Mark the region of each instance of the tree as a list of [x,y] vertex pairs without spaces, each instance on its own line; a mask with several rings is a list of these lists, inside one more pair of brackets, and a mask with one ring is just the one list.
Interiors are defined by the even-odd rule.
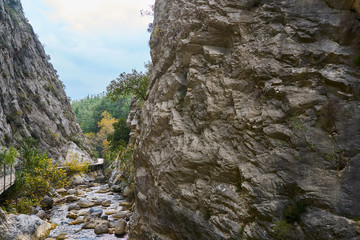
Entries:
[[110,143],[110,150],[112,151],[116,151],[119,146],[125,146],[128,144],[129,140],[130,129],[127,127],[125,118],[121,118],[113,125],[114,127],[114,132],[108,135],[107,139]]
[[134,95],[140,100],[145,101],[146,97],[146,93],[149,83],[150,79],[150,75],[149,71],[145,73],[139,72],[132,70],[132,73],[124,73],[126,72],[121,73],[119,77],[114,80],[112,80],[110,84],[107,88],[107,93],[108,97],[114,101],[122,97],[127,96]]
[[5,149],[0,151],[0,164],[10,165],[13,166],[15,164],[17,155],[17,151],[14,147],[10,147],[10,149],[9,150]]

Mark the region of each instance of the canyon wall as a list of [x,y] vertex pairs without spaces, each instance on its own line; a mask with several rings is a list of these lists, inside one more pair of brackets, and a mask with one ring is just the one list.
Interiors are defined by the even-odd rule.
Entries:
[[49,151],[50,155],[56,159],[64,159],[70,149],[74,154],[77,153],[84,158],[91,158],[84,150],[88,149],[86,145],[80,143],[84,141],[84,137],[77,122],[69,101],[64,91],[64,87],[52,65],[49,61],[49,57],[45,52],[43,47],[24,15],[20,0],[0,0],[0,122],[0,145],[9,146],[13,145],[19,146],[25,137],[30,137],[40,140],[40,144],[43,149]]
[[150,42],[153,71],[147,98],[133,128],[138,131],[135,143],[134,163],[136,170],[135,196],[136,200],[135,216],[131,224],[132,238],[140,239],[360,239],[358,220],[360,216],[360,54],[359,17],[356,12],[359,8],[359,1],[304,0],[208,0],[156,0],[154,26]]

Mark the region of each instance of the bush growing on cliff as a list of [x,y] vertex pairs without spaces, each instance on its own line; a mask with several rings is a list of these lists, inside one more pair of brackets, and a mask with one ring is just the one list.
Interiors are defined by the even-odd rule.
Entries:
[[17,150],[13,147],[8,148],[10,149],[6,149],[0,150],[0,165],[4,165],[2,164],[13,166],[15,163],[17,155]]
[[15,207],[19,213],[29,213],[32,206],[40,205],[43,197],[51,192],[51,188],[61,188],[67,186],[68,184],[65,170],[59,169],[57,164],[47,157],[46,153],[42,153],[39,149],[39,142],[31,138],[26,138],[23,143],[20,151],[22,158],[22,169],[19,169],[16,173],[16,178],[15,191],[13,194],[16,200],[13,207]]
[[118,148],[117,158],[118,162],[118,163],[117,167],[121,176],[130,186],[133,184],[134,180],[134,168],[132,156],[133,152],[133,147],[131,146],[122,146]]
[[107,88],[107,94],[112,100],[116,100],[122,97],[126,96],[135,95],[138,99],[142,100],[146,100],[146,93],[150,80],[150,76],[149,72],[145,73],[135,71],[137,70],[132,70],[132,73],[124,73],[126,72],[121,73],[119,77],[114,80],[112,80],[110,84]]
[[84,173],[89,171],[89,167],[90,163],[86,161],[82,161],[81,158],[80,160],[77,154],[73,154],[71,151],[68,157],[63,165],[63,166],[68,173]]

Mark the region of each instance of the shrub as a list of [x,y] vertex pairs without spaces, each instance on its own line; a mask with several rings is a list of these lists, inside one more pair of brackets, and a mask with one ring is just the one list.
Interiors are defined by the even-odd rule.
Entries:
[[133,156],[133,147],[131,146],[122,146],[119,148],[118,157],[119,162],[118,167],[121,171],[124,177],[125,176],[127,178],[130,184],[133,182],[134,178],[134,168],[132,154]]
[[283,211],[283,215],[287,223],[291,223],[298,222],[300,219],[300,215],[305,212],[306,208],[306,203],[302,200],[298,200],[300,201],[292,201],[286,205],[284,210]]
[[[49,195],[51,192],[51,188],[60,188],[68,186],[65,170],[58,168],[57,164],[47,157],[46,153],[42,153],[39,149],[39,141],[32,138],[24,138],[20,151],[22,163],[19,165],[24,168],[16,170],[16,182],[15,187],[12,193],[13,198],[17,199],[15,203],[10,207],[15,207],[19,213],[30,213],[31,207],[40,205],[41,201],[45,195]],[[9,152],[11,156],[8,161],[12,163],[17,154],[16,150],[11,147]]]
[[17,151],[14,147],[10,147],[10,149],[9,150],[5,149],[4,150],[0,150],[0,165],[4,164],[13,166],[15,164],[17,155]]
[[292,229],[292,225],[287,222],[288,221],[282,220],[281,221],[277,221],[275,224],[274,230],[276,234],[276,239],[290,239],[289,237],[291,229]]
[[16,203],[16,209],[21,213],[28,213],[31,207],[35,205],[39,205],[43,197],[51,193],[51,188],[62,188],[67,186],[68,184],[65,170],[58,168],[58,165],[52,161],[52,159],[48,158],[46,154],[31,154],[26,160],[26,168],[16,172],[17,181],[16,184],[17,195],[21,195],[21,200]]
[[78,155],[79,154],[74,154],[70,152],[70,153],[67,157],[63,166],[66,170],[67,171],[73,173],[77,172],[78,173],[84,173],[89,171],[89,164],[91,164],[87,161],[79,160]]

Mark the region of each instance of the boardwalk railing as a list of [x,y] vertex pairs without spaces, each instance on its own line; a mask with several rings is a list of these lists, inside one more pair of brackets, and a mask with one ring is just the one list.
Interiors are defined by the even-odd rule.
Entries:
[[0,195],[4,192],[15,183],[15,170],[13,166],[5,165],[1,165],[0,168]]

